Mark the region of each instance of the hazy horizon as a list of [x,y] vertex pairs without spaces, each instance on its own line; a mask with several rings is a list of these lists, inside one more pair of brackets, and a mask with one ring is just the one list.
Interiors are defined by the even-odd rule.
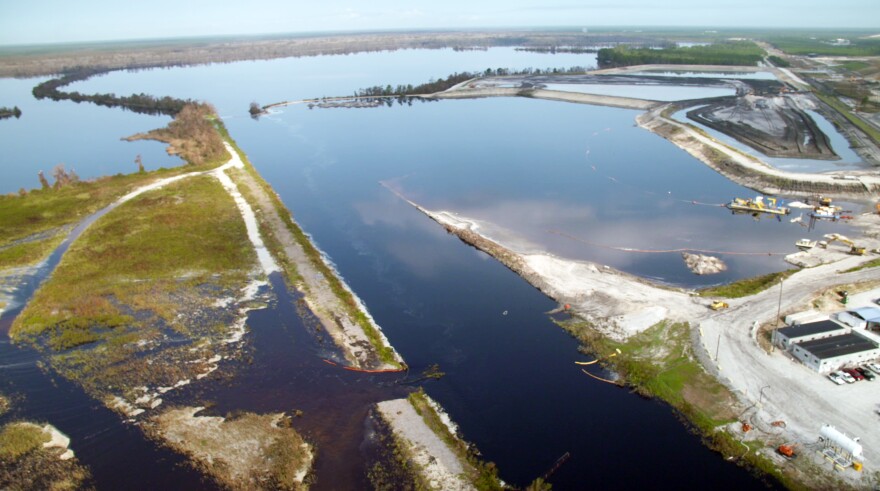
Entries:
[[880,29],[880,3],[873,0],[843,0],[833,3],[818,0],[782,1],[748,0],[717,0],[709,5],[703,0],[670,0],[660,3],[649,0],[590,0],[577,4],[562,2],[548,3],[537,0],[512,1],[488,0],[476,4],[462,0],[450,0],[441,4],[380,0],[364,5],[341,1],[330,1],[317,5],[305,2],[265,0],[248,3],[204,0],[188,1],[156,0],[147,8],[106,0],[93,0],[81,3],[52,0],[41,2],[18,2],[0,0],[0,46],[151,40],[209,37],[292,35],[310,35],[339,32],[504,29],[552,29],[565,28],[606,29],[612,27],[652,28],[787,29]]

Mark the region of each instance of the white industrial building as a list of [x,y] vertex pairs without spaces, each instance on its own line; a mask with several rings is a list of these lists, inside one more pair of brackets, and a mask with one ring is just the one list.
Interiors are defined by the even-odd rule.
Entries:
[[826,337],[790,344],[789,350],[793,356],[812,369],[820,373],[827,373],[838,369],[846,365],[854,365],[864,363],[880,357],[880,348],[876,342],[863,335],[858,330],[849,333]]
[[772,343],[784,350],[787,350],[794,344],[845,334],[850,331],[847,327],[830,320],[819,321],[785,327],[773,331],[772,338]]
[[880,330],[880,308],[876,307],[869,306],[838,313],[836,317],[838,321],[856,329]]

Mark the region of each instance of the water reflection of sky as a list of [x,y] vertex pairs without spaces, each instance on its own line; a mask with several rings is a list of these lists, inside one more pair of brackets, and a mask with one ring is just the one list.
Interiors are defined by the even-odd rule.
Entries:
[[634,98],[659,101],[673,101],[735,95],[736,91],[732,88],[669,86],[665,85],[623,84],[546,84],[546,89],[553,90],[591,94]]
[[36,100],[31,93],[32,88],[46,78],[11,79],[3,77],[0,81],[0,106],[18,106],[22,112],[21,118],[0,120],[0,185],[0,193],[14,192],[22,187],[29,189],[39,187],[37,172],[42,169],[48,178],[56,165],[63,163],[68,170],[74,169],[81,178],[92,178],[107,175],[136,172],[137,167],[133,160],[140,154],[147,169],[180,165],[181,160],[166,153],[164,144],[148,141],[124,142],[121,138],[166,125],[170,118],[166,116],[151,116],[84,103],[78,104],[68,101]]
[[627,75],[648,76],[660,76],[690,78],[724,78],[739,79],[762,80],[776,80],[774,73],[762,71],[756,72],[714,72],[692,71],[658,71],[646,70],[638,72],[626,72]]
[[[796,253],[794,242],[802,237],[819,238],[824,232],[845,231],[842,224],[820,223],[813,232],[789,220],[797,214],[782,219],[734,215],[719,205],[735,197],[749,197],[755,193],[732,183],[661,138],[633,125],[637,111],[525,99],[485,99],[442,102],[373,110],[317,110],[291,109],[273,117],[275,129],[297,134],[296,154],[280,160],[283,166],[267,169],[272,183],[302,181],[284,197],[303,220],[321,228],[329,218],[346,227],[388,228],[389,233],[408,227],[426,227],[376,182],[383,181],[427,208],[449,210],[484,222],[487,233],[526,251],[543,250],[568,258],[591,260],[641,275],[689,286],[712,284],[786,268],[781,256],[770,256],[766,253]],[[698,277],[687,271],[679,253],[624,252],[610,247],[646,250],[694,249],[754,254],[750,255],[720,254],[731,269],[719,275]],[[419,241],[401,244],[396,240],[383,245],[387,254],[429,275],[432,270],[430,255]],[[425,219],[428,227],[439,227]]]

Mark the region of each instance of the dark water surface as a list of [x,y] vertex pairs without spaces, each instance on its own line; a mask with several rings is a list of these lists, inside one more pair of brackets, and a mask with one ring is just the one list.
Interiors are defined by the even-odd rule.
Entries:
[[[727,181],[662,139],[633,126],[634,111],[520,99],[449,101],[363,110],[311,110],[291,107],[255,122],[243,115],[248,103],[318,96],[344,94],[371,84],[422,83],[427,72],[436,77],[481,66],[454,68],[460,54],[409,52],[371,54],[378,57],[326,57],[295,61],[256,62],[109,75],[72,88],[81,91],[143,92],[203,98],[217,105],[231,133],[306,230],[329,256],[414,371],[438,362],[447,376],[425,386],[487,459],[497,464],[503,480],[522,487],[547,471],[564,452],[572,457],[551,479],[555,489],[664,487],[746,489],[763,486],[746,472],[706,449],[665,405],[586,377],[573,362],[580,359],[576,342],[543,314],[556,305],[497,262],[464,244],[378,184],[385,180],[425,207],[451,210],[498,225],[493,231],[527,248],[545,249],[561,256],[592,260],[687,287],[719,282],[785,268],[778,256],[766,256],[767,251],[792,251],[796,239],[839,230],[836,224],[823,224],[811,234],[796,223],[736,216],[719,207],[692,205],[692,201],[716,204],[752,193]],[[319,446],[318,487],[325,489],[348,489],[362,486],[364,419],[372,402],[405,394],[391,376],[371,376],[334,369],[320,360],[333,352],[308,335],[291,304],[297,300],[279,289],[277,278],[272,280],[280,298],[268,309],[249,314],[254,361],[225,386],[194,385],[167,400],[194,398],[216,402],[216,411],[304,411],[293,425]],[[137,487],[194,488],[193,473],[177,468],[180,458],[157,449],[109,412],[62,381],[56,391],[38,369],[14,381],[14,391],[45,391],[45,399],[28,395],[21,416],[49,421],[71,436],[78,456],[94,470],[101,489]],[[647,249],[693,247],[756,252],[755,256],[726,257],[732,269],[719,277],[701,278],[689,274],[676,254],[633,254],[599,247],[594,244]],[[142,447],[153,481],[116,463],[130,446]],[[564,66],[576,64],[546,55],[528,59],[502,53],[530,66]],[[14,360],[22,352],[4,342],[0,354]],[[102,131],[93,138],[97,145],[117,137]],[[75,414],[68,419],[53,412],[58,406]],[[471,66],[491,58],[467,59]],[[487,66],[511,66],[508,59]],[[549,231],[564,232],[580,242]]]

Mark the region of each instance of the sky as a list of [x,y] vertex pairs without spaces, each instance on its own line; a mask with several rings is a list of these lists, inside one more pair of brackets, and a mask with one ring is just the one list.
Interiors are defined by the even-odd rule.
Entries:
[[158,38],[338,31],[465,28],[542,27],[664,26],[733,27],[799,27],[880,28],[880,0],[469,0],[370,0],[350,1],[328,0],[153,0],[138,2],[118,0],[0,0],[0,45],[34,44]]

